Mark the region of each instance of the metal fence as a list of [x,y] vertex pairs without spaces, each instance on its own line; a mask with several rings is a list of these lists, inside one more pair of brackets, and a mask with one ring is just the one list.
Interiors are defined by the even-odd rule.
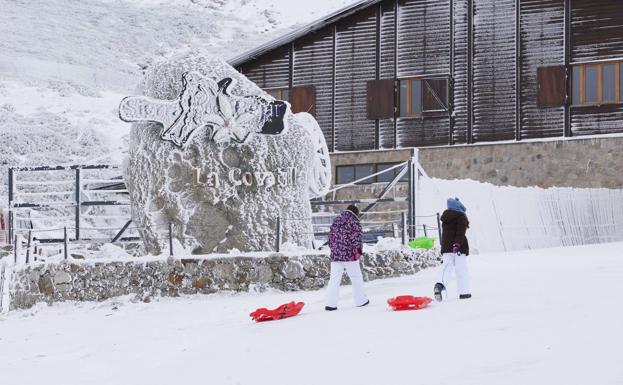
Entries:
[[[67,259],[71,245],[93,242],[115,243],[140,241],[140,227],[133,226],[130,218],[128,192],[117,165],[76,165],[51,167],[21,167],[9,169],[9,202],[8,241],[15,244],[15,260],[22,243],[26,244],[25,260],[27,264],[37,257],[37,250],[44,245],[62,245],[61,251]],[[339,200],[335,199],[315,199],[310,202],[312,207],[320,210],[353,204],[361,205],[360,213],[364,239],[368,243],[374,243],[378,237],[400,238],[404,244],[420,235],[429,236],[436,232],[440,240],[439,214],[416,216],[416,184],[424,173],[415,157],[409,160],[347,184],[337,186],[324,196],[335,198],[336,191],[354,186],[368,179],[386,173],[392,173],[395,177],[385,184],[378,196],[362,199]],[[275,218],[275,250],[281,251],[284,222],[291,220],[311,220],[313,226],[312,237],[321,240],[327,237],[332,218],[337,215],[333,212],[315,212],[312,218]],[[408,192],[406,197],[389,197],[389,191],[406,178]],[[85,213],[83,210],[96,207],[126,208],[126,213]],[[173,255],[174,224],[162,224],[166,228],[169,254]],[[118,223],[114,226],[89,226],[84,222],[97,220],[113,219]],[[36,228],[32,223],[45,217],[46,212],[50,214],[49,218],[56,226]],[[399,210],[372,210],[383,204],[392,202],[407,206]],[[40,215],[36,218],[19,215],[35,211]],[[431,219],[429,223],[415,224],[423,219]],[[111,171],[113,175],[101,176],[105,171]],[[385,218],[393,213],[393,219]]]
[[[129,199],[119,199],[128,194],[123,181],[119,175],[119,165],[73,165],[75,166],[37,167],[16,167],[8,169],[8,222],[7,226],[9,243],[13,242],[17,231],[34,229],[33,221],[37,220],[42,221],[49,220],[62,223],[65,233],[70,232],[69,238],[73,240],[93,240],[92,237],[84,236],[86,230],[102,230],[83,225],[84,220],[95,218],[106,219],[106,214],[89,215],[88,210],[104,207],[126,207],[127,214],[108,215],[109,218],[115,218],[124,225],[106,230],[118,232],[111,239],[117,240],[130,223],[129,210]],[[106,178],[101,176],[103,170],[110,170],[114,172],[113,176]],[[46,241],[52,243],[60,242],[63,238],[51,238]],[[43,215],[34,218],[29,215],[34,211]],[[93,175],[84,175],[89,172],[94,172]],[[46,213],[51,215],[46,217]]]
[[[75,239],[69,237],[69,230],[66,226],[62,228],[38,229],[32,229],[16,231],[13,241],[14,262],[28,264],[47,257],[40,254],[44,247],[48,249],[58,245],[58,253],[53,255],[61,254],[66,261],[71,254],[71,249],[77,245],[90,244],[94,241],[90,239]],[[439,222],[439,214],[417,216],[421,219],[426,219],[432,222],[437,222],[437,226],[424,223],[415,228],[409,228],[406,212],[402,211],[399,221],[361,219],[364,243],[371,244],[377,242],[379,237],[399,238],[405,246],[412,238],[410,234],[421,235],[441,240],[441,233]],[[309,218],[276,218],[274,227],[275,237],[274,251],[280,252],[284,243],[283,239],[284,227],[288,221],[312,221],[312,230],[310,234],[315,242],[325,242],[316,248],[321,248],[327,245],[326,241],[332,221],[340,213],[322,213]],[[157,240],[170,256],[174,256],[174,239],[179,238],[172,223],[156,225]],[[105,243],[124,244],[140,241],[140,237],[127,237],[104,241]],[[40,236],[47,233],[61,233],[62,237],[49,238]],[[124,228],[128,231],[139,231],[148,229],[134,226]],[[86,228],[90,230],[98,230],[91,228]],[[379,215],[386,212],[378,212]]]

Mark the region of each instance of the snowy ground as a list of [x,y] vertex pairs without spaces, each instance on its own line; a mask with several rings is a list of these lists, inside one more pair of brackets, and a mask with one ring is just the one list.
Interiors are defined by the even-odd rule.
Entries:
[[[372,304],[365,308],[354,308],[350,303],[350,287],[343,288],[340,310],[329,314],[323,310],[322,292],[222,295],[161,299],[148,304],[131,304],[126,301],[95,304],[68,304],[11,313],[0,319],[0,379],[3,384],[158,384],[183,383],[230,384],[523,384],[623,384],[621,360],[623,313],[619,299],[623,288],[623,259],[620,254],[623,243],[476,256],[470,257],[474,298],[466,301],[450,300],[421,311],[399,313],[388,311],[385,302],[388,297],[400,294],[429,294],[437,270],[424,271],[415,276],[372,282],[367,285]],[[258,306],[274,306],[293,299],[305,301],[307,305],[299,317],[272,323],[253,324],[246,315]]]

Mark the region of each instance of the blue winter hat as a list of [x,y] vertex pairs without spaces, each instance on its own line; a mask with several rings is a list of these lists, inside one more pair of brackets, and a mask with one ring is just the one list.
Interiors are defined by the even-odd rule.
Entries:
[[459,198],[448,198],[447,203],[447,208],[450,210],[466,213],[467,209],[466,208],[459,200]]

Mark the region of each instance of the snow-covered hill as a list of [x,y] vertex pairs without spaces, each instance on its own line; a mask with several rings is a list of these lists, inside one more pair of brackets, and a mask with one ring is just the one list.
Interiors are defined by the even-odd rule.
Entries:
[[31,165],[68,163],[119,162],[126,147],[125,136],[130,126],[118,120],[116,111],[119,100],[134,90],[144,67],[157,60],[190,50],[230,58],[284,33],[354,2],[354,0],[27,0],[0,0],[0,147],[0,172],[5,175],[6,165]]
[[[430,295],[438,269],[425,270],[413,276],[369,282],[365,285],[372,304],[364,308],[353,308],[350,287],[342,287],[338,312],[324,312],[323,291],[305,292],[198,296],[155,300],[147,304],[129,304],[123,301],[45,306],[0,316],[0,382],[8,384],[134,384],[232,384],[255,385],[269,384],[454,385],[524,385],[585,384],[618,385],[623,383],[621,360],[623,314],[619,296],[623,288],[623,261],[619,251],[623,243],[486,255],[469,256],[474,298],[458,301],[454,287],[449,287],[450,300],[420,311],[394,312],[387,310],[386,299],[399,294]],[[301,300],[307,303],[299,317],[270,323],[254,324],[247,315],[257,307],[274,307],[292,300]]]

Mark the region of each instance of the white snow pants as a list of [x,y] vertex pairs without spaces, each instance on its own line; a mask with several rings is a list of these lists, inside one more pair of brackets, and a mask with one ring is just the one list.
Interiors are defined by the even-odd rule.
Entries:
[[467,263],[467,256],[463,254],[459,255],[452,253],[443,253],[442,255],[443,261],[439,277],[439,281],[447,288],[447,282],[451,279],[453,271],[456,271],[457,288],[460,295],[465,294],[471,294],[470,290],[469,275]]
[[348,274],[353,288],[353,294],[354,304],[357,306],[361,306],[368,300],[364,291],[364,283],[359,261],[350,261],[348,262],[331,262],[330,277],[327,290],[326,301],[326,305],[330,307],[337,307],[339,293],[339,289],[344,270]]

